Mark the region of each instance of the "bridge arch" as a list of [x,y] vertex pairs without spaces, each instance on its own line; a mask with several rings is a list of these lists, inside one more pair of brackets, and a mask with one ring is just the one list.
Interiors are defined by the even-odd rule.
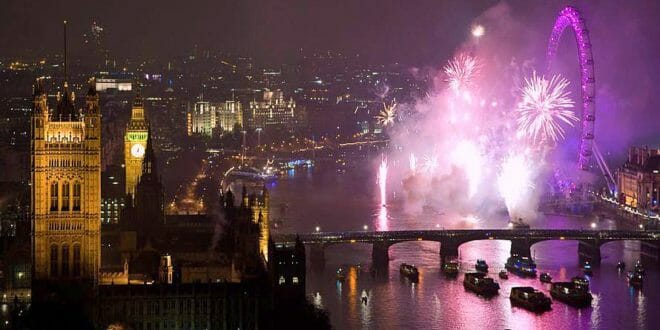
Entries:
[[549,40],[547,52],[547,72],[550,72],[552,64],[555,60],[559,42],[566,28],[571,27],[574,33],[578,49],[578,57],[580,69],[581,85],[582,111],[581,121],[582,125],[582,130],[580,148],[578,155],[578,167],[583,170],[587,170],[592,153],[594,134],[595,110],[595,87],[594,64],[591,44],[588,30],[581,14],[575,7],[566,6],[559,14],[556,20]]

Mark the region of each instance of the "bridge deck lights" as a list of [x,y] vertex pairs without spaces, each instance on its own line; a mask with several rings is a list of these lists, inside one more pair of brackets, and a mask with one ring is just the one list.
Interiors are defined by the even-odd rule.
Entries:
[[351,239],[350,242],[350,243],[354,243],[357,241],[355,239]]
[[420,236],[419,238],[418,236],[417,241],[422,241],[423,240]]
[[562,236],[558,239],[563,240],[565,240],[565,238],[566,237]]

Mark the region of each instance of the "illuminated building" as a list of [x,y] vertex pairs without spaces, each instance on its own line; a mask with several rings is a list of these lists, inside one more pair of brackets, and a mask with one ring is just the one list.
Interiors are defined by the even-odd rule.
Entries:
[[221,103],[211,103],[211,110],[214,111],[215,109],[216,117],[216,121],[217,127],[221,128],[223,132],[231,132],[235,126],[243,127],[243,114],[241,104],[240,102],[231,100],[229,100]]
[[296,239],[295,245],[276,244],[270,241],[269,258],[269,271],[271,276],[273,289],[278,296],[287,299],[293,299],[305,296],[306,272],[306,266],[305,247],[299,239]]
[[224,102],[212,102],[200,101],[195,103],[192,108],[187,111],[187,129],[188,135],[198,134],[208,136],[213,135],[214,131],[219,129],[218,133],[228,132],[232,131],[235,126],[243,127],[243,117],[242,108],[240,102],[228,100]]
[[127,92],[132,91],[132,82],[130,79],[114,78],[98,78],[96,81],[96,89],[100,92],[105,92],[109,90],[115,90],[121,92]]
[[620,202],[637,209],[657,212],[660,198],[660,149],[655,149],[632,147],[629,150],[628,158],[624,166],[617,170],[617,184]]
[[33,279],[56,281],[70,279],[97,281],[101,255],[100,256],[101,156],[101,122],[98,95],[92,83],[86,96],[85,109],[75,110],[73,93],[69,91],[67,81],[64,82],[63,94],[58,94],[56,108],[51,112],[48,108],[46,94],[43,89],[42,82],[38,80],[34,89],[31,123],[31,212],[33,227]]
[[300,116],[302,109],[298,107],[293,99],[285,100],[281,90],[274,91],[268,90],[263,91],[263,98],[259,101],[254,100],[249,103],[249,107],[247,115],[247,129],[254,129],[260,128],[266,130],[273,127],[278,127],[293,128],[301,124]]
[[148,130],[149,126],[145,116],[143,104],[141,98],[137,97],[134,102],[130,120],[127,126],[124,141],[125,186],[125,190],[126,194],[135,195],[135,188],[142,172],[142,164],[145,153],[147,140],[149,135]]
[[101,218],[102,224],[117,224],[120,218],[121,210],[125,205],[125,196],[126,196],[124,184],[124,170],[123,166],[115,165],[110,165],[102,172],[101,187],[102,196],[101,213]]

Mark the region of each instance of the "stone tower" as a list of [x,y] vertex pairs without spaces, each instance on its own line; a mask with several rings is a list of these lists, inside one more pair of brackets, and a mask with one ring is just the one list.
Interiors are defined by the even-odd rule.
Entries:
[[33,280],[63,281],[68,280],[87,280],[97,283],[101,254],[100,250],[101,160],[101,118],[99,106],[99,98],[92,79],[86,98],[84,109],[76,110],[74,93],[69,91],[68,85],[65,80],[62,94],[58,93],[56,109],[51,112],[48,108],[46,94],[41,80],[37,80],[34,90],[33,101],[33,112],[31,116],[31,217],[33,232]]
[[131,118],[127,125],[124,140],[124,152],[125,178],[126,194],[135,195],[135,190],[140,178],[142,171],[142,164],[146,151],[148,135],[148,124],[145,117],[144,109],[142,100],[138,94],[133,104]]

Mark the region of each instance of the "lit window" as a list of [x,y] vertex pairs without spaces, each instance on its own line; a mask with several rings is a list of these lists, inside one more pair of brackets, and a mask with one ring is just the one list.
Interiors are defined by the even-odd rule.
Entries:
[[279,285],[281,285],[285,283],[285,279],[284,276],[280,276],[279,281]]
[[292,279],[292,283],[294,284],[298,284],[299,282],[299,281],[298,277],[293,277]]

